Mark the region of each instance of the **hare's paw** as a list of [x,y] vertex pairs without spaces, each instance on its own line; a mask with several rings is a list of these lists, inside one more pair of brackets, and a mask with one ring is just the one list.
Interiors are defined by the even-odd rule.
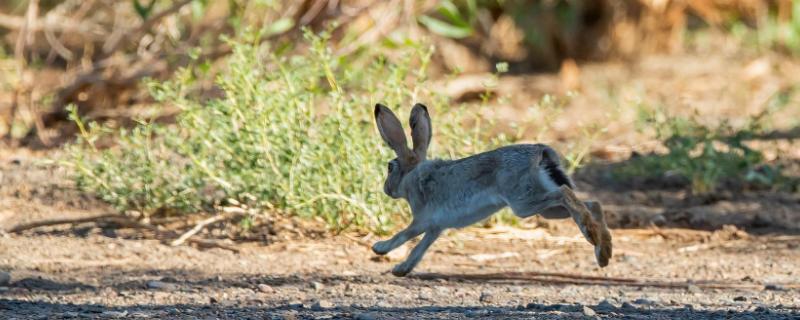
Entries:
[[399,277],[403,277],[407,275],[413,268],[414,267],[409,264],[405,262],[395,266],[392,270],[392,274],[395,276]]
[[603,242],[595,246],[594,247],[594,254],[597,259],[597,263],[600,267],[604,267],[608,265],[608,260],[610,260],[613,251],[611,243],[611,239],[610,234],[608,238],[603,239]]
[[384,255],[391,251],[391,244],[387,241],[380,241],[375,243],[372,247],[372,251],[377,254],[380,255]]

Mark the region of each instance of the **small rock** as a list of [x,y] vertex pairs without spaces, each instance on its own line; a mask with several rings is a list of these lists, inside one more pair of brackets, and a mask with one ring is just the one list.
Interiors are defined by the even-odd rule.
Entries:
[[607,300],[603,300],[596,306],[595,310],[608,312],[613,311],[617,309],[617,307]]
[[165,282],[161,281],[153,280],[152,281],[148,281],[146,284],[147,288],[152,289],[163,290],[172,291],[170,290],[175,290],[177,288],[175,284]]
[[64,312],[63,315],[64,318],[76,318],[80,315],[76,312],[70,311],[66,312]]
[[129,314],[128,313],[127,311],[103,311],[101,314],[101,316],[109,318],[120,318],[125,317]]
[[477,310],[467,310],[464,314],[466,317],[471,318],[483,317],[489,314],[489,310],[483,309],[479,309]]
[[518,293],[522,292],[522,288],[518,286],[512,286],[507,288],[507,291],[513,293]]
[[153,315],[143,312],[139,311],[137,312],[132,312],[130,315],[131,318],[152,318]]
[[265,284],[260,284],[258,285],[258,289],[260,292],[267,293],[273,293],[275,292],[274,288],[269,285]]
[[583,314],[588,317],[592,317],[596,315],[596,312],[592,309],[586,306],[583,306],[582,311]]
[[663,226],[667,223],[667,219],[661,214],[656,214],[658,215],[653,216],[650,220],[653,225],[659,226]]
[[359,313],[354,316],[354,318],[357,320],[373,320],[377,319],[377,316],[371,313]]
[[622,309],[630,311],[634,310],[638,310],[637,309],[635,306],[628,302],[623,302],[623,303],[621,307]]
[[423,300],[433,300],[431,293],[423,291],[424,292],[420,292],[418,296],[418,299]]
[[733,301],[747,301],[747,298],[743,296],[738,296],[734,298],[733,297]]
[[332,302],[325,300],[319,300],[311,306],[311,310],[319,311],[332,308],[335,306]]
[[405,244],[391,251],[384,256],[390,261],[400,261],[405,259],[405,258],[409,253],[409,246]]
[[11,280],[11,278],[10,273],[2,271],[0,271],[0,286],[6,286],[10,284]]
[[495,301],[495,297],[491,294],[487,292],[482,292],[480,296],[479,301],[483,303],[494,303]]
[[765,290],[770,290],[783,291],[787,289],[782,285],[776,284],[775,284],[768,284],[764,286]]
[[312,281],[312,285],[315,291],[319,291],[323,289],[324,289],[325,286],[322,283],[314,281],[313,283]]
[[528,303],[526,306],[527,309],[534,309],[539,310],[544,308],[545,306],[545,305],[537,303]]
[[212,297],[210,297],[209,300],[209,304],[214,304],[218,303],[218,300],[216,298]]
[[687,286],[687,291],[691,293],[701,293],[702,291],[703,290],[699,287],[693,284],[691,284]]
[[634,304],[643,305],[655,305],[656,303],[655,301],[643,298],[640,298],[633,301]]

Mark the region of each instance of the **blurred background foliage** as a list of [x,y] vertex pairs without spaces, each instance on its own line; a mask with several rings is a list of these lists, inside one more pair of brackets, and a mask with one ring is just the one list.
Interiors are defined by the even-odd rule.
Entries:
[[[758,1],[754,0],[605,0],[591,1],[569,0],[458,0],[436,1],[408,0],[379,1],[359,0],[248,1],[234,0],[61,0],[11,0],[0,3],[0,67],[3,73],[0,132],[7,140],[46,145],[58,144],[60,129],[52,131],[67,119],[66,106],[74,102],[81,114],[96,117],[129,116],[130,106],[153,103],[139,84],[142,78],[169,79],[178,68],[192,63],[205,64],[204,69],[217,70],[215,63],[232,52],[223,38],[242,38],[244,28],[258,31],[246,34],[255,42],[269,42],[281,50],[304,50],[300,39],[302,27],[318,32],[335,26],[331,41],[339,55],[356,54],[372,45],[397,46],[402,38],[428,39],[436,48],[430,70],[432,76],[454,73],[493,72],[497,62],[508,62],[510,74],[561,70],[575,62],[630,59],[643,54],[677,52],[685,47],[687,34],[700,30],[719,30],[729,33],[754,50],[773,50],[790,55],[800,52],[800,2],[789,0]],[[200,87],[202,93],[213,95],[214,87]]]
[[[0,2],[0,135],[5,146],[56,147],[80,137],[78,142],[70,145],[66,165],[76,168],[76,183],[121,209],[146,216],[157,213],[207,211],[227,201],[322,218],[337,229],[355,224],[380,233],[390,229],[390,215],[405,209],[384,205],[379,192],[380,172],[373,172],[388,156],[371,135],[370,105],[382,98],[396,106],[410,106],[416,100],[426,100],[439,115],[437,156],[453,157],[528,138],[541,141],[554,121],[563,116],[563,98],[545,96],[530,109],[543,121],[532,128],[511,124],[497,126],[481,116],[492,112],[488,102],[504,103],[495,93],[502,77],[558,72],[562,94],[578,88],[579,65],[590,62],[628,62],[647,55],[681,53],[706,33],[722,33],[743,51],[766,52],[790,58],[800,54],[800,1],[720,0],[323,0],[12,0]],[[723,178],[735,176],[767,186],[785,180],[777,166],[763,166],[764,155],[741,142],[763,133],[762,117],[737,127],[725,123],[709,126],[691,117],[671,115],[656,108],[639,109],[641,122],[658,131],[655,135],[667,150],[660,156],[634,160],[619,176],[682,173],[696,192],[712,192]],[[594,141],[610,124],[587,124],[578,128],[580,138],[561,144],[568,169],[573,172],[588,161]],[[324,138],[338,131],[350,141],[342,145]],[[794,88],[785,88],[779,106],[790,105]],[[307,127],[320,120],[320,132],[310,132]],[[337,156],[349,155],[359,160],[337,162]],[[269,140],[273,154],[256,144]],[[612,108],[609,120],[624,111]],[[304,147],[308,144],[321,144],[329,148]],[[242,123],[223,121],[240,117]],[[278,157],[267,162],[267,153]],[[282,107],[295,113],[281,114]]]

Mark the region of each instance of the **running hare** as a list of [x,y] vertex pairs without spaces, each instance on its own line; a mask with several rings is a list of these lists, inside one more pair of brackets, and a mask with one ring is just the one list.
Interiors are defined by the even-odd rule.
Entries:
[[432,128],[430,117],[426,107],[419,103],[413,107],[409,120],[412,131],[413,150],[408,148],[405,134],[400,121],[388,107],[377,103],[374,113],[381,137],[396,153],[397,157],[388,163],[388,176],[384,185],[384,192],[393,199],[404,198],[409,204],[414,216],[411,224],[388,240],[376,242],[371,249],[381,256],[424,232],[424,236],[405,261],[395,266],[392,272],[395,276],[404,276],[416,266],[425,252],[440,235],[444,229],[465,227],[488,217],[506,206],[510,206],[515,215],[523,218],[537,214],[554,219],[572,217],[589,243],[595,246],[595,255],[599,266],[603,267],[607,265],[612,254],[612,242],[600,204],[594,201],[580,202],[571,189],[575,186],[561,168],[558,155],[552,148],[542,144],[525,144],[508,146],[457,160],[426,160],[426,153],[431,140]]

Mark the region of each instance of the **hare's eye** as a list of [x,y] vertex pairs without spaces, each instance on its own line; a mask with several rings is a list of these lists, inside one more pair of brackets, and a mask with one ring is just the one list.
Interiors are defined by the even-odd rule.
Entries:
[[395,164],[393,162],[389,162],[388,165],[388,169],[387,167],[388,172],[392,172],[392,171],[394,167],[393,165]]

